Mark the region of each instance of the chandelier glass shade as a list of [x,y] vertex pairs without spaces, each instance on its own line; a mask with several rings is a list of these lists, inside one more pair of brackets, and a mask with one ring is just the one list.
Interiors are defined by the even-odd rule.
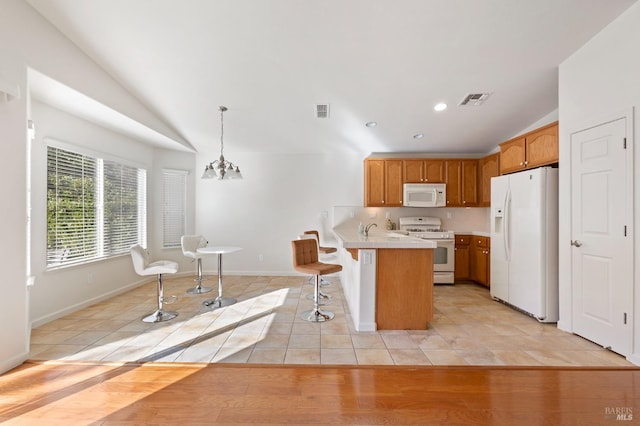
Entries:
[[228,108],[224,106],[220,106],[219,108],[221,120],[220,153],[219,159],[213,161],[206,165],[202,178],[205,179],[216,179],[220,180],[227,179],[242,179],[242,175],[238,166],[225,159],[223,154],[224,144],[223,138],[224,132],[223,114]]

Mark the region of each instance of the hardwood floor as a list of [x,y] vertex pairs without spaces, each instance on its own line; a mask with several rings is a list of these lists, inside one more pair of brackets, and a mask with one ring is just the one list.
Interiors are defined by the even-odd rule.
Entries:
[[637,424],[640,416],[640,369],[633,367],[586,368],[467,366],[448,367],[426,366],[411,367],[387,366],[300,366],[224,364],[136,363],[115,364],[66,362],[28,362],[0,377],[0,421],[10,425],[122,425],[297,424],[341,424],[532,425],[604,425],[627,419],[623,424]]

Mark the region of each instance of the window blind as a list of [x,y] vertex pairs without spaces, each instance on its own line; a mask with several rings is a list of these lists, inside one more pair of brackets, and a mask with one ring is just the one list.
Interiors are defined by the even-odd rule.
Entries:
[[163,170],[163,247],[168,248],[177,247],[181,247],[181,237],[185,234],[186,224],[186,201],[187,178],[188,172],[179,170]]
[[146,246],[146,171],[112,161],[93,157],[49,146],[47,152],[47,266],[58,266],[113,256],[128,253],[131,246],[135,244]]

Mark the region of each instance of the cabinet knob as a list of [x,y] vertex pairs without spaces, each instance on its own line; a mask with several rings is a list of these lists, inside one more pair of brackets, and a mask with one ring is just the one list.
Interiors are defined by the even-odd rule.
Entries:
[[463,204],[466,204],[466,201],[463,201]]
[[382,200],[382,204],[386,203],[384,202],[386,201]]
[[524,165],[523,162],[520,162],[519,164],[520,166]]
[[525,161],[524,164],[527,165],[528,165],[528,161]]

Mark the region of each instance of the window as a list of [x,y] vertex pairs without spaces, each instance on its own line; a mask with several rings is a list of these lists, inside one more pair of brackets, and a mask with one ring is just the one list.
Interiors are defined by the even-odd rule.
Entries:
[[181,247],[181,237],[185,234],[186,222],[186,198],[187,178],[188,172],[179,170],[163,170],[163,247],[168,248],[177,247]]
[[146,246],[146,171],[105,159],[93,157],[50,146],[47,149],[47,266],[52,267],[78,263],[128,253],[131,246],[135,244]]

